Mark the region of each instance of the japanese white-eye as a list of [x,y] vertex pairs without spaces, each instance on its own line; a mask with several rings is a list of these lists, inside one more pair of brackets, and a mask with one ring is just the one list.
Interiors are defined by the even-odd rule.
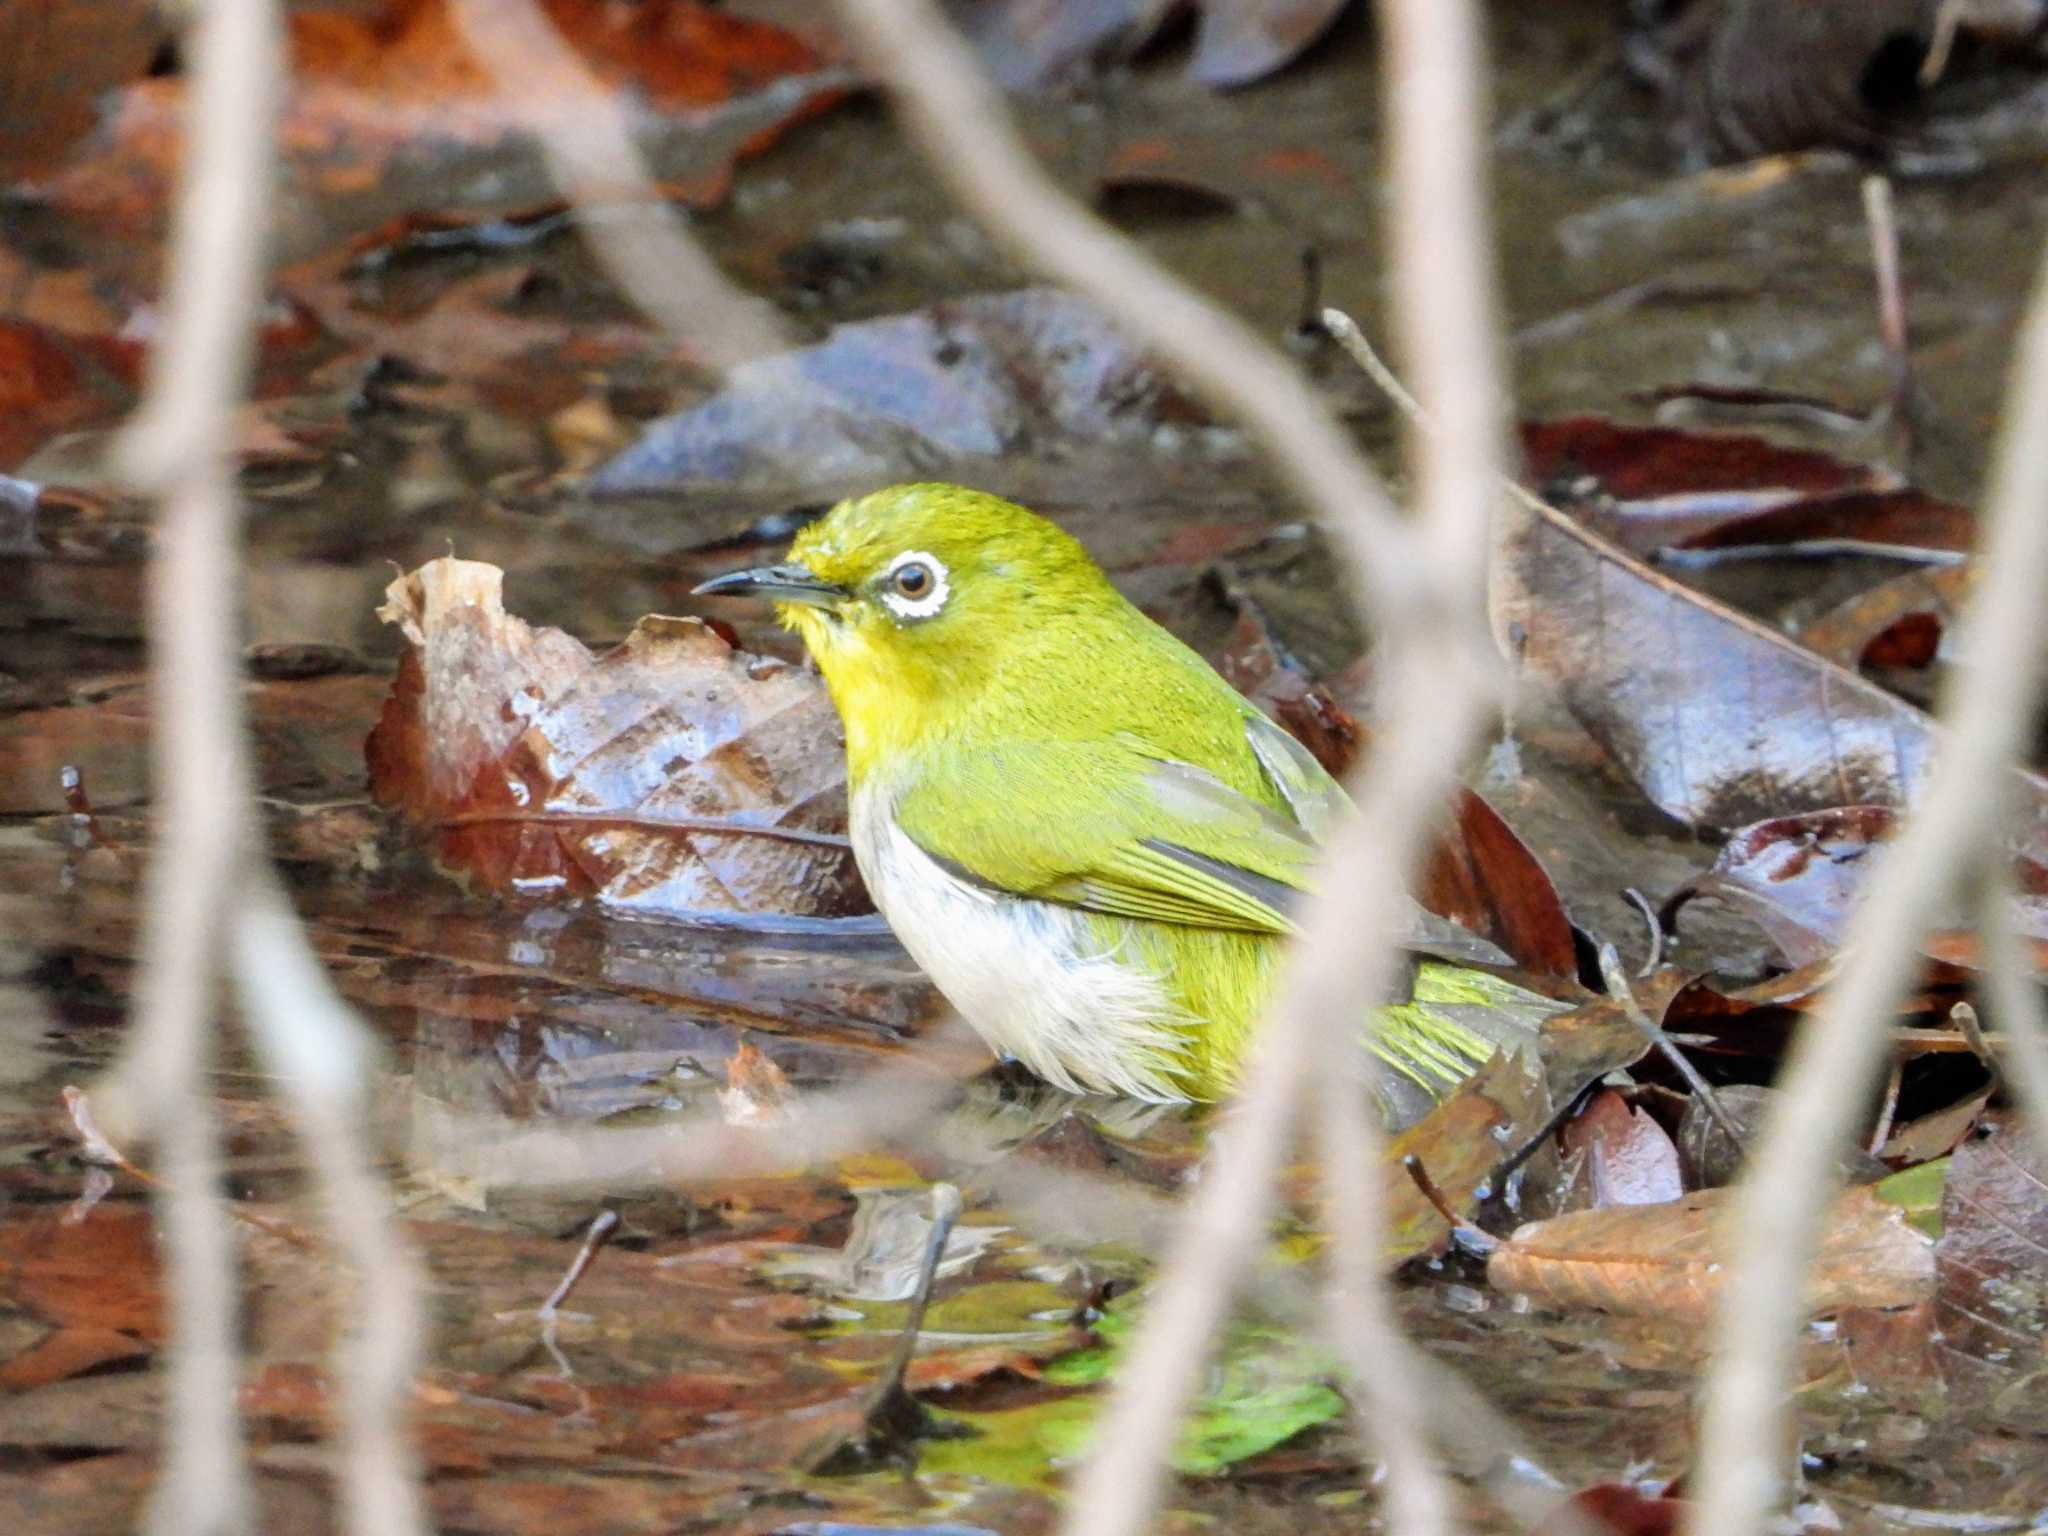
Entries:
[[[903,944],[988,1045],[1060,1087],[1158,1100],[1213,1099],[1228,1093],[1243,1064],[1291,924],[1287,909],[1308,887],[1320,838],[1344,793],[1312,756],[1183,644],[1125,600],[1078,542],[1049,521],[995,496],[947,484],[910,484],[844,501],[798,535],[784,564],[734,572],[699,586],[699,593],[766,595],[814,656],[845,726],[853,851],[873,899]],[[1383,1059],[1411,1082],[1440,1094],[1492,1054],[1496,1042],[1440,1010],[1388,1009],[1376,1044]],[[1504,958],[1481,941],[1414,909],[1413,946],[1453,958]]]

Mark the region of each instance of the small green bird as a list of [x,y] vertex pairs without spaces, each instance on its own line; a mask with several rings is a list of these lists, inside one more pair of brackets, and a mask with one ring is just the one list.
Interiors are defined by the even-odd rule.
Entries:
[[[1290,905],[1308,889],[1321,838],[1344,792],[1303,747],[1119,593],[1078,542],[1049,521],[998,497],[947,484],[914,484],[843,501],[796,537],[788,563],[730,573],[697,587],[698,593],[766,595],[814,656],[845,726],[853,852],[875,902],[902,943],[988,1045],[1059,1087],[1162,1101],[1219,1099],[1238,1078],[1288,933]],[[1440,1095],[1491,1055],[1496,1043],[1457,1012],[1389,1008],[1377,1044],[1382,1058],[1413,1083]],[[1505,960],[1480,938],[1415,908],[1410,947],[1456,960]]]

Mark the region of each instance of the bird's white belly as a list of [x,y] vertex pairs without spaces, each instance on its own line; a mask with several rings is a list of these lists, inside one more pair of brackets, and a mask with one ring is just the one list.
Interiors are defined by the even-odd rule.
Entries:
[[1185,1041],[1184,1025],[1157,975],[1110,952],[1082,913],[1071,907],[994,893],[950,873],[898,828],[880,795],[855,795],[849,824],[856,859],[872,896],[897,936],[954,1007],[998,1053],[1013,1057],[1045,1080],[1068,1090],[1113,1092],[1161,1102],[1185,1099],[1170,1072]]

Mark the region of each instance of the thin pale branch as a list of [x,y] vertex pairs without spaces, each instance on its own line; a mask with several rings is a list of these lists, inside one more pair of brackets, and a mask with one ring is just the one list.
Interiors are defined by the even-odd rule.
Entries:
[[[781,350],[787,345],[769,304],[731,285],[690,234],[652,179],[636,146],[624,101],[592,74],[533,0],[454,0],[452,11],[465,43],[496,79],[506,104],[518,111],[537,138],[555,180],[580,211],[579,228],[592,255],[631,301],[672,335],[689,343],[713,370],[724,373],[753,358]],[[632,217],[592,220],[589,211],[604,205],[629,209]]]
[[120,1059],[95,1099],[108,1133],[123,1142],[154,1134],[168,1188],[157,1197],[165,1213],[171,1339],[165,1458],[149,1511],[149,1529],[164,1536],[244,1532],[251,1526],[251,1493],[239,1448],[234,1250],[217,1193],[220,1173],[216,1122],[203,1095],[230,877],[246,842],[243,749],[235,698],[233,494],[225,458],[229,407],[244,395],[253,345],[252,296],[261,289],[263,224],[272,178],[272,126],[280,97],[279,22],[270,0],[219,0],[195,12],[190,36],[187,163],[172,230],[164,336],[150,360],[144,404],[121,447],[129,475],[162,495],[158,543],[146,590],[155,731],[150,749],[160,833],[144,882],[144,927],[135,1021]]
[[973,53],[926,0],[837,0],[837,7],[865,64],[888,87],[904,125],[956,199],[996,237],[1033,266],[1092,298],[1201,393],[1220,413],[1249,427],[1300,496],[1320,513],[1328,530],[1347,551],[1346,574],[1357,578],[1374,622],[1397,628],[1405,615],[1429,612],[1438,596],[1415,561],[1415,537],[1393,508],[1361,452],[1295,367],[1242,323],[1172,275],[1058,189],[1031,159]]
[[1788,1396],[1804,1294],[1803,1275],[1814,1251],[1819,1221],[1840,1180],[1836,1162],[1883,1064],[1888,1024],[1917,964],[1917,945],[1940,902],[1992,838],[2000,795],[1985,792],[2011,770],[2033,718],[2041,661],[2038,607],[2048,572],[2048,436],[2048,264],[2044,264],[2018,345],[2014,376],[1984,512],[1983,583],[1969,620],[1969,666],[1958,671],[1939,714],[1947,730],[1925,796],[1885,859],[1850,927],[1842,975],[1796,1040],[1780,1078],[1784,1088],[1756,1148],[1733,1225],[1741,1241],[1719,1321],[1719,1363],[1708,1382],[1690,1532],[1757,1532],[1785,1494]]
[[148,587],[158,839],[145,882],[145,933],[136,1020],[121,1058],[94,1099],[113,1136],[155,1133],[163,1162],[173,1316],[166,1460],[149,1512],[152,1531],[241,1533],[251,1526],[249,1486],[238,1443],[235,1275],[219,1187],[217,1124],[204,1092],[221,966],[231,940],[252,1027],[298,1109],[335,1229],[363,1275],[364,1349],[342,1351],[348,1528],[359,1536],[406,1536],[423,1528],[402,1424],[416,1331],[415,1288],[390,1236],[383,1194],[359,1151],[360,1051],[355,1023],[332,994],[269,870],[248,871],[257,856],[235,634],[239,513],[228,460],[231,412],[246,394],[260,291],[283,54],[274,0],[216,0],[194,12],[187,161],[174,230],[164,341],[151,357],[147,399],[121,448],[130,475],[162,494],[161,529]]
[[407,1414],[422,1332],[416,1264],[390,1219],[387,1191],[366,1157],[361,1131],[367,1100],[368,1039],[351,1011],[334,992],[273,872],[265,865],[251,870],[231,939],[232,968],[247,1022],[265,1063],[292,1104],[324,1202],[326,1222],[354,1267],[355,1289],[343,1311],[354,1323],[334,1343],[334,1376],[342,1388],[340,1479],[348,1529],[355,1536],[412,1536],[427,1529],[418,1491],[418,1469],[407,1438]]

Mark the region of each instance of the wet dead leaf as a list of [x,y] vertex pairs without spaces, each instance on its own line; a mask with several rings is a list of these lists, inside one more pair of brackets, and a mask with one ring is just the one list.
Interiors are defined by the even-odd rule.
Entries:
[[1697,0],[1646,41],[1662,57],[1656,72],[1681,110],[1694,139],[1722,158],[1741,159],[1823,145],[1875,152],[1921,94],[1918,72],[1932,40],[1938,0]]
[[[1521,1226],[1489,1258],[1488,1279],[1496,1288],[1558,1310],[1590,1309],[1704,1323],[1714,1314],[1732,1247],[1725,1230],[1734,1210],[1729,1191],[1710,1189],[1661,1205],[1625,1206],[1575,1213]],[[1809,1275],[1808,1306],[1816,1314],[1848,1306],[1905,1306],[1926,1298],[1934,1283],[1933,1244],[1909,1224],[1904,1211],[1861,1186],[1845,1191],[1829,1209],[1817,1261]]]
[[1578,1490],[1554,1513],[1537,1526],[1531,1536],[1674,1536],[1684,1524],[1690,1505],[1682,1499],[1649,1495],[1626,1483],[1600,1483]]
[[1570,922],[1554,883],[1534,853],[1480,794],[1461,787],[1453,801],[1454,822],[1435,841],[1414,894],[1423,907],[1492,941],[1521,965],[1538,974],[1575,981],[1578,974],[1577,953]]
[[1318,38],[1342,11],[1348,0],[1204,0],[1189,73],[1200,82],[1215,86],[1236,86],[1258,80],[1289,63]]
[[7,105],[0,117],[0,178],[10,179],[60,157],[96,121],[98,96],[141,76],[169,34],[167,13],[153,0],[39,0],[0,8],[0,101]]
[[1925,668],[1939,659],[1977,577],[1976,565],[1962,564],[1908,571],[1843,601],[1799,629],[1799,643],[1843,667],[1880,669]]
[[[1568,1011],[1544,1020],[1539,1040],[1553,1103],[1566,1106],[1588,1087],[1613,1071],[1631,1066],[1647,1054],[1652,1045],[1619,999],[1594,995]],[[1689,973],[1669,965],[1634,985],[1634,1004],[1654,1023],[1665,1024],[1667,1012],[1689,984]]]
[[[1680,585],[1549,506],[1531,507],[1508,541],[1494,592],[1495,613],[1527,671],[1557,687],[1571,711],[1658,808],[1692,825],[1732,829],[1758,820],[1848,805],[1909,805],[1925,784],[1936,740],[1932,719],[1862,677],[1823,659],[1770,628]],[[2017,775],[2022,803],[2014,834],[2021,853],[2048,857],[2048,780],[2024,770]]]
[[748,914],[841,915],[866,908],[846,843],[843,755],[831,702],[813,674],[737,651],[700,620],[648,618],[619,646],[599,657],[559,630],[532,628],[502,608],[502,571],[480,563],[441,558],[391,583],[381,615],[402,629],[409,646],[389,700],[366,746],[373,793],[430,837],[439,860],[494,889],[555,895],[593,894],[607,906],[652,915]]
[[[1794,968],[1823,963],[1839,949],[1852,914],[1895,828],[1895,813],[1882,805],[1841,807],[1769,820],[1735,831],[1708,872],[1675,895],[1665,910],[1675,912],[1691,899],[1712,898],[1744,911],[1767,933]],[[2048,942],[2048,869],[2028,858],[2014,861],[2020,893],[2014,903],[2019,932],[2039,945]],[[1975,965],[1979,949],[1972,934],[1939,925],[1922,946],[1931,957],[1962,966]]]
[[1950,1387],[1988,1398],[2004,1419],[2017,1420],[2038,1433],[2047,1424],[2042,1387],[2048,1380],[2048,1224],[2048,1159],[2013,1120],[1990,1121],[1985,1134],[1963,1140],[1952,1157],[1942,1208],[1942,1235],[1935,1248],[1937,1345]]
[[718,1092],[718,1101],[727,1125],[759,1127],[781,1124],[800,1111],[787,1077],[772,1058],[744,1039],[726,1063],[727,1086]]
[[1057,290],[1035,288],[942,301],[925,310],[838,326],[823,343],[743,365],[712,399],[653,425],[638,442],[593,474],[587,488],[599,495],[678,491],[709,485],[827,494],[1020,451],[1044,452],[1054,444],[1140,440],[1163,420],[1198,420],[1196,410],[1093,303]]
[[1749,550],[1812,555],[1860,553],[1916,557],[1928,555],[1963,556],[1976,547],[1976,520],[1967,508],[1908,487],[1815,496],[1727,520],[1674,542],[1674,547],[1687,551],[1728,552]]

